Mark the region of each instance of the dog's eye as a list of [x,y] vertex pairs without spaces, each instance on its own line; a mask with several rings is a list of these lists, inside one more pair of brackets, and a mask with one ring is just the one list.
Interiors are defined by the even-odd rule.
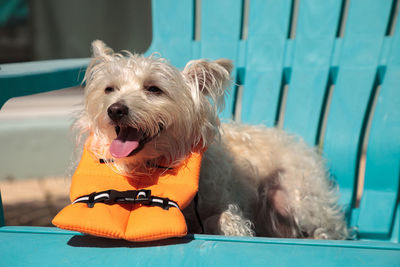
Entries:
[[150,86],[146,88],[146,91],[154,94],[162,94],[163,92],[161,89],[156,86]]
[[106,94],[110,93],[114,91],[114,88],[112,87],[106,87],[104,91],[105,91]]

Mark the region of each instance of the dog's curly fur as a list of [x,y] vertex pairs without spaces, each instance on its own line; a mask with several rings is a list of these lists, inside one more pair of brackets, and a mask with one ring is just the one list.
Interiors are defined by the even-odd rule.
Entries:
[[[230,123],[221,125],[217,113],[223,106],[225,92],[230,83],[230,73],[233,67],[231,61],[224,59],[214,61],[198,60],[189,62],[181,72],[156,55],[147,58],[127,52],[115,53],[99,40],[92,43],[93,57],[85,76],[86,85],[84,109],[76,124],[82,134],[90,132],[93,136],[90,148],[99,158],[112,159],[108,164],[117,171],[136,179],[146,179],[146,175],[153,173],[157,165],[175,167],[191,153],[206,150],[202,163],[197,207],[193,204],[184,210],[190,232],[201,232],[201,225],[205,233],[229,235],[329,239],[345,239],[348,233],[343,214],[337,204],[336,189],[331,185],[321,157],[298,138],[289,135],[278,129]],[[126,157],[113,157],[109,151],[111,142],[117,137],[116,126],[133,128],[142,135],[147,137],[138,151]],[[118,122],[110,118],[108,110],[113,103],[121,103],[130,111]],[[195,214],[194,209],[198,211],[201,223]]]

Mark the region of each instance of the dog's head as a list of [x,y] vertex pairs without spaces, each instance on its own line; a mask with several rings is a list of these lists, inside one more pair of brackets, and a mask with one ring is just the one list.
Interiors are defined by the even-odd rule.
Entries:
[[85,77],[86,83],[84,109],[77,123],[82,132],[89,131],[92,135],[92,141],[90,148],[99,158],[112,159],[124,173],[128,173],[134,169],[142,168],[150,163],[159,163],[171,165],[177,164],[192,152],[206,148],[215,138],[218,134],[219,122],[217,114],[219,109],[223,106],[225,91],[230,82],[231,61],[225,59],[214,61],[199,60],[189,62],[182,72],[169,64],[165,60],[155,56],[145,57],[127,52],[115,53],[101,41],[94,41],[92,45],[93,53],[93,58],[87,69]]

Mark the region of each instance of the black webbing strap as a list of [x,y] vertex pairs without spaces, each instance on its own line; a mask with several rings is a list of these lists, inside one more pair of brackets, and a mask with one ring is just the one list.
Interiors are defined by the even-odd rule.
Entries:
[[102,203],[110,205],[117,204],[139,204],[149,206],[158,206],[166,210],[167,210],[171,207],[174,207],[180,209],[178,204],[174,201],[167,198],[163,198],[151,195],[151,190],[141,189],[143,190],[128,190],[126,191],[108,190],[100,192],[94,192],[90,194],[82,196],[76,199],[72,204],[79,203],[87,203],[88,207],[91,208],[97,203]]

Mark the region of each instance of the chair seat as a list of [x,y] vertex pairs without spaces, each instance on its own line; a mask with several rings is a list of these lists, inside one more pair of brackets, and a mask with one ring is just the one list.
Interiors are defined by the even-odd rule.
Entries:
[[66,266],[114,266],[123,261],[126,265],[145,266],[195,266],[199,264],[203,266],[223,266],[227,265],[242,266],[339,266],[357,266],[361,265],[376,266],[397,266],[400,261],[400,244],[376,241],[332,241],[262,238],[230,237],[203,235],[197,235],[170,239],[154,242],[134,243],[121,240],[114,240],[88,236],[75,232],[43,227],[10,227],[0,227],[0,258],[3,266]]

